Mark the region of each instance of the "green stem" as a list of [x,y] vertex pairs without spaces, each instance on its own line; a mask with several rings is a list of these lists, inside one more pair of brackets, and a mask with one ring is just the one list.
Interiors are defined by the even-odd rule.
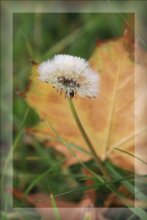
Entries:
[[99,169],[104,176],[107,180],[110,180],[110,177],[107,171],[107,170],[102,163],[101,159],[100,159],[95,150],[85,131],[78,116],[77,112],[74,106],[74,104],[72,100],[72,98],[68,98],[68,102],[72,113],[78,127],[82,135],[82,136],[91,152],[92,152],[92,154],[99,168]]

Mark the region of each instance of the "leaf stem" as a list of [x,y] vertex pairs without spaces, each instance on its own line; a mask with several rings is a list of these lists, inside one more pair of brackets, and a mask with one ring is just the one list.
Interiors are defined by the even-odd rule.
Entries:
[[74,104],[72,100],[72,98],[68,98],[68,102],[72,113],[75,121],[80,131],[83,138],[92,154],[97,164],[99,169],[104,176],[107,180],[110,180],[110,177],[107,170],[104,166],[101,160],[97,154],[91,142],[82,125],[76,110]]

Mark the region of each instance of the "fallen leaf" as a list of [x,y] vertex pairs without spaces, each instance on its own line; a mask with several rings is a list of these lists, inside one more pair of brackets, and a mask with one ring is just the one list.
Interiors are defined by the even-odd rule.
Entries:
[[[122,38],[99,43],[97,47],[89,61],[94,69],[101,75],[101,90],[100,94],[96,99],[80,98],[74,99],[75,106],[82,123],[90,139],[94,146],[97,153],[102,160],[106,160],[108,158],[117,165],[127,169],[134,170],[134,158],[123,154],[113,148],[119,148],[130,153],[135,154],[134,150],[135,144],[135,136],[143,132],[139,129],[135,130],[135,80],[135,72],[134,51],[132,45],[130,50],[126,49],[126,45],[128,45],[128,41],[125,34]],[[59,95],[55,89],[53,89],[51,85],[44,83],[38,80],[37,64],[35,64],[32,69],[31,80],[25,96],[27,103],[36,110],[42,120],[39,124],[29,129],[29,133],[34,134],[43,141],[46,140],[51,139],[54,144],[54,147],[67,156],[68,160],[67,164],[78,163],[77,159],[71,154],[67,152],[67,148],[57,141],[57,136],[53,130],[48,126],[47,121],[56,129],[60,136],[70,143],[73,143],[87,151],[89,151],[78,129],[69,109],[68,104],[63,95]],[[72,148],[81,160],[85,161],[91,158],[91,155],[81,152],[76,148]]]

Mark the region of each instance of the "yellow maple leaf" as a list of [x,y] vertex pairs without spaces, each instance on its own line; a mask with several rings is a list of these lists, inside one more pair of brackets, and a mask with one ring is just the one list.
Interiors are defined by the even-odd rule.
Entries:
[[[134,104],[135,98],[135,71],[134,67],[135,65],[133,57],[134,57],[134,50],[127,50],[126,45],[126,38],[123,37],[118,39],[100,43],[97,47],[89,61],[91,64],[93,69],[100,73],[101,81],[101,90],[100,94],[96,99],[80,98],[74,99],[75,104],[78,114],[85,129],[97,153],[102,160],[106,160],[108,158],[118,165],[128,169],[133,169],[134,165],[134,158],[122,154],[113,148],[119,148],[127,152],[134,154],[135,138],[136,133],[135,128],[135,108]],[[37,125],[29,130],[37,136],[44,140],[57,137],[56,136],[52,129],[48,126],[47,121],[49,121],[62,137],[69,142],[81,147],[87,151],[89,151],[79,131],[73,118],[64,95],[60,95],[51,85],[42,82],[38,80],[37,65],[34,65],[32,71],[30,84],[28,90],[25,95],[25,98],[28,104],[36,110],[42,120],[38,125]],[[68,158],[67,164],[71,164],[77,162],[77,159],[72,156],[66,147],[60,144],[56,141],[54,141],[54,146]],[[91,158],[91,155],[83,153],[76,148],[74,150],[81,160],[85,161]]]

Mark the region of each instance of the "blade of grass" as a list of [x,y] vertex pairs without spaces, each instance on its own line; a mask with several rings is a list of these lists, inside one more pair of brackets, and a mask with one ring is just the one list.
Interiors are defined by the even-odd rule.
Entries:
[[135,158],[140,161],[146,165],[147,165],[147,162],[144,161],[140,158],[130,153],[118,148],[114,148],[114,149],[126,154],[130,156]]
[[[61,141],[59,142],[63,143],[63,138],[61,138],[61,136],[59,134],[47,119],[46,121],[47,125],[51,128],[54,133],[55,133],[56,137],[55,139],[51,139],[55,141],[56,140],[57,141]],[[76,144],[70,143],[68,141],[68,146],[71,147],[75,148],[80,151],[90,155],[92,155],[91,152],[90,152],[86,150],[80,146],[74,145]],[[67,145],[66,141],[64,139],[64,145]]]
[[103,185],[104,184],[99,184],[101,183],[97,184],[99,183],[88,186],[79,187],[75,189],[71,190],[58,194],[55,195],[55,197],[59,197],[72,193],[80,192],[90,189],[97,189]]
[[28,187],[25,191],[25,193],[23,194],[27,195],[34,186],[39,182],[50,172],[57,166],[61,164],[66,160],[64,159],[61,160],[56,163],[51,167],[44,172],[40,175],[35,178]]
[[23,127],[28,115],[29,111],[29,110],[28,108],[25,112],[24,116],[22,120],[22,123],[21,123],[18,135],[17,135],[13,145],[9,147],[11,148],[10,149],[8,153],[7,157],[3,166],[3,170],[1,180],[1,186],[3,186],[4,182],[5,173],[9,163],[11,161],[13,152],[15,151],[18,145],[20,138],[23,133]]
[[134,220],[136,216],[136,214],[132,214],[125,220]]
[[[40,146],[40,144],[36,143],[38,142],[34,140],[32,143],[32,145],[35,149],[38,154],[42,159],[48,157],[46,156],[50,157],[49,156],[45,148]],[[50,166],[52,162],[52,158],[48,158],[48,160],[44,160],[44,161],[48,167],[49,166]]]
[[147,218],[147,212],[140,208],[129,208],[132,212],[142,220],[146,220]]
[[58,208],[53,194],[51,194],[50,197],[53,210],[55,217],[56,220],[61,220],[60,214]]
[[[116,181],[114,180],[115,181],[106,182],[105,184],[107,184],[107,186],[116,196],[117,194],[117,196],[126,207],[130,207],[134,206],[134,202],[131,200],[127,198],[121,193],[114,189],[115,188],[110,185]],[[58,194],[55,195],[55,197],[58,197],[63,196],[68,194],[73,193],[84,191],[90,189],[95,189],[97,190],[103,187],[104,186],[104,183],[96,183],[97,184],[94,184],[90,186],[85,186],[76,188],[76,189],[65,192]],[[142,204],[143,206],[144,208],[144,203]]]
[[[137,199],[142,200],[147,200],[147,196],[140,191],[136,186],[132,185],[129,181],[126,180],[121,183],[126,186],[129,191],[133,194],[135,194]],[[106,164],[111,173],[114,175],[115,179],[118,178],[122,178],[122,175],[115,169],[114,168],[110,163],[108,163]]]
[[86,150],[80,146],[78,146],[72,143],[68,143],[69,146],[75,148],[80,151],[92,156],[91,152],[90,152]]
[[[90,189],[97,189],[101,187],[103,187],[104,183],[102,181],[101,183],[97,183],[89,186],[85,186],[76,188],[74,190],[70,190],[59,194],[54,195],[54,197],[58,197],[72,193],[74,193],[84,191]],[[105,184],[110,185],[113,183],[118,182],[118,180],[112,180],[114,181],[105,182]],[[49,196],[45,197],[47,198],[41,199],[36,202],[35,203],[44,201],[49,198]]]

